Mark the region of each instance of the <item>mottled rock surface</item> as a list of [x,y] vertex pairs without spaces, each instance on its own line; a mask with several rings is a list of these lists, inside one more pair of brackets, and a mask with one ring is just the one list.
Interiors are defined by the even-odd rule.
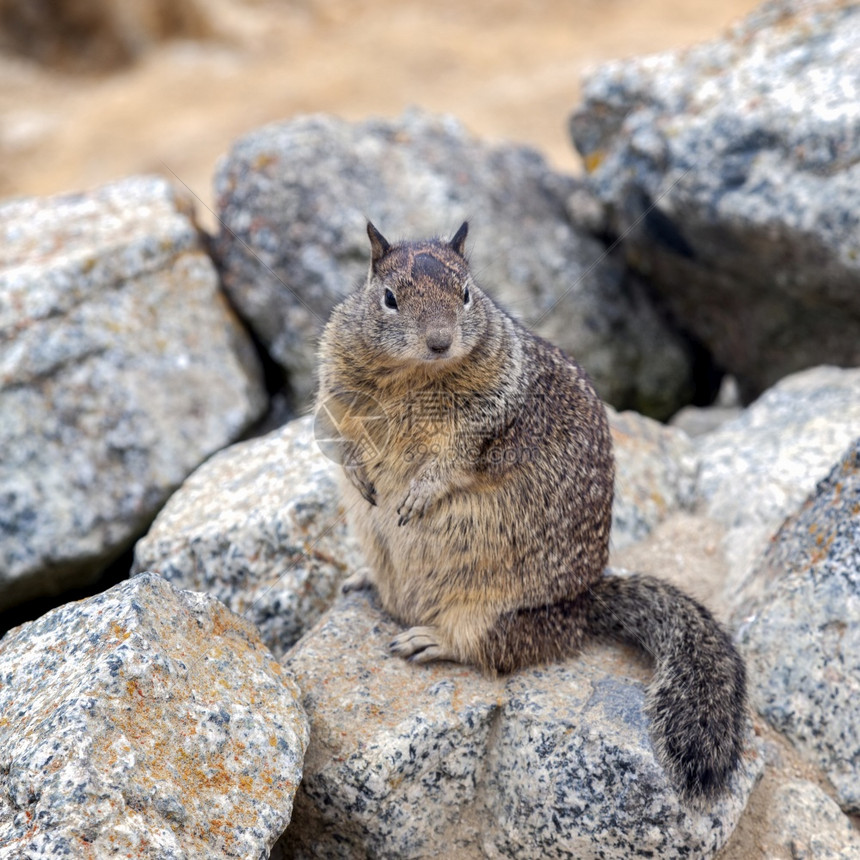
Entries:
[[128,546],[185,476],[207,456],[235,439],[266,407],[257,360],[247,336],[219,292],[215,268],[199,246],[197,233],[166,182],[156,178],[132,178],[83,194],[15,200],[0,206],[0,503],[0,608],[41,593],[54,593],[85,578],[90,578]]
[[843,810],[860,813],[860,711],[856,708],[860,693],[860,437],[797,513],[785,522],[755,572],[744,585],[744,602],[735,619],[740,626],[739,643],[748,661],[753,703],[775,728],[784,733],[801,752],[824,770],[834,787]]
[[712,857],[727,839],[742,810],[763,761],[752,748],[730,796],[704,811],[683,808],[655,759],[643,713],[645,667],[628,652],[607,647],[594,648],[567,663],[519,672],[505,679],[487,679],[469,667],[446,663],[419,667],[389,655],[387,644],[399,629],[366,592],[341,599],[288,656],[285,664],[299,684],[311,723],[311,741],[292,822],[276,850],[284,857],[361,857],[396,858],[428,856],[546,858]]
[[626,258],[662,294],[680,320],[709,347],[721,365],[736,374],[748,399],[790,372],[823,363],[860,365],[860,94],[860,5],[842,0],[779,0],[766,3],[722,38],[685,51],[611,63],[599,69],[584,83],[584,103],[571,119],[572,136],[590,172],[590,185],[605,205],[610,230],[622,236]]
[[455,120],[411,112],[396,120],[352,124],[327,116],[306,117],[262,128],[239,140],[221,165],[215,182],[221,230],[215,245],[230,296],[277,362],[285,368],[299,401],[311,400],[316,339],[333,306],[366,276],[370,253],[365,227],[368,216],[390,240],[452,234],[465,218],[471,221],[469,254],[477,279],[495,297],[544,336],[574,354],[594,378],[601,394],[614,405],[666,417],[690,397],[690,366],[686,346],[656,312],[642,285],[628,278],[620,262],[606,256],[603,245],[576,228],[566,213],[568,199],[581,185],[575,179],[553,172],[535,151],[508,145],[494,147],[468,136]]
[[609,418],[615,454],[616,474],[611,541],[613,549],[620,550],[643,539],[673,512],[690,508],[693,502],[693,489],[696,462],[691,441],[683,431],[672,428],[633,412],[618,413],[609,408]]
[[781,849],[780,854],[793,860],[849,860],[860,856],[860,833],[852,827],[851,822],[834,801],[816,784],[807,780],[793,780],[775,788],[769,826],[761,837],[769,843]]
[[197,470],[170,499],[147,534],[135,547],[134,570],[155,569],[177,587],[206,591],[257,625],[264,641],[277,654],[281,654],[315,623],[332,601],[347,571],[360,565],[357,548],[348,535],[337,485],[339,466],[322,455],[313,436],[313,418],[299,419],[264,437],[240,443],[218,453]]
[[724,546],[730,566],[726,587],[730,599],[786,516],[796,510],[860,431],[860,370],[819,367],[792,375],[771,388],[737,418],[696,442],[699,465],[695,497],[705,513],[729,529]]
[[668,423],[672,426],[682,430],[690,437],[698,437],[714,431],[724,424],[738,416],[742,410],[742,406],[736,379],[728,375],[723,377],[716,399],[711,405],[700,407],[691,405],[683,408],[673,415]]
[[297,701],[298,691],[260,641],[252,626],[206,595],[178,592],[154,574],[144,574],[90,599],[61,607],[10,632],[0,643],[0,771],[5,775],[0,796],[0,858],[103,858],[121,856],[145,858],[264,858],[288,822],[308,739],[307,719]]

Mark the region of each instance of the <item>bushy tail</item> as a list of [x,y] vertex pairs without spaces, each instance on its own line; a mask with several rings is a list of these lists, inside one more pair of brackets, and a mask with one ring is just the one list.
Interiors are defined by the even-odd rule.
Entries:
[[608,574],[592,586],[584,608],[588,628],[596,635],[639,646],[653,657],[656,673],[647,691],[646,708],[652,722],[652,737],[661,761],[688,798],[711,797],[722,792],[740,760],[746,723],[746,674],[744,664],[730,638],[706,608],[674,586],[650,576]]

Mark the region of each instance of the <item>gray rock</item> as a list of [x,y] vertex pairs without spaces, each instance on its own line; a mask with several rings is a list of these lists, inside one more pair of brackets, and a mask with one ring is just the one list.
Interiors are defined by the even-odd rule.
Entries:
[[797,513],[785,521],[756,571],[745,584],[743,609],[736,614],[740,645],[748,661],[751,696],[756,707],[775,728],[785,734],[806,758],[820,765],[837,791],[839,803],[846,812],[860,813],[860,713],[855,705],[860,695],[860,437]]
[[584,85],[584,103],[571,119],[572,136],[590,172],[590,185],[606,206],[606,218],[622,240],[627,259],[663,295],[677,316],[710,348],[722,366],[737,374],[747,399],[792,371],[822,363],[860,365],[860,93],[860,6],[838,0],[779,0],[765,4],[721,39],[680,52],[611,63],[598,70]]
[[88,600],[64,606],[10,632],[0,643],[0,772],[5,774],[0,807],[0,858],[114,857],[173,858],[264,858],[288,822],[308,740],[308,720],[297,701],[298,691],[259,640],[252,627],[209,596],[176,591],[154,574],[145,574]]
[[691,442],[683,431],[669,427],[633,412],[618,413],[609,408],[609,417],[616,462],[616,475],[611,542],[614,550],[620,550],[647,537],[659,523],[676,511],[689,509],[693,503],[693,490],[696,463]]
[[705,407],[688,406],[681,409],[670,420],[669,425],[684,431],[689,437],[697,437],[704,436],[715,431],[741,414],[742,408],[738,406],[717,406],[713,405]]
[[706,514],[728,528],[725,549],[730,568],[726,589],[730,600],[785,517],[796,509],[826,474],[851,441],[860,433],[860,369],[821,367],[798,373],[778,383],[735,419],[698,441],[699,468],[696,483],[696,498]]
[[208,592],[256,624],[267,646],[280,656],[317,620],[332,601],[347,571],[360,565],[357,547],[347,532],[337,484],[339,467],[322,455],[313,437],[313,418],[303,418],[263,437],[240,443],[218,453],[197,470],[170,499],[147,534],[135,547],[134,570],[154,569],[178,587]]
[[364,224],[369,216],[389,239],[452,234],[464,219],[471,220],[470,255],[478,280],[509,310],[579,359],[596,381],[599,392],[614,405],[666,417],[689,398],[691,377],[687,347],[655,310],[640,283],[628,279],[620,262],[608,257],[603,246],[573,225],[565,210],[574,191],[585,192],[578,180],[553,172],[535,151],[512,146],[491,146],[469,137],[454,119],[433,117],[412,111],[395,121],[375,120],[356,125],[321,115],[263,127],[238,141],[216,173],[216,190],[221,230],[215,245],[228,293],[277,362],[285,368],[299,401],[308,401],[314,388],[315,342],[332,307],[366,276],[370,253]]
[[759,715],[754,720],[754,729],[764,748],[765,768],[763,775],[752,794],[746,809],[725,849],[718,855],[721,860],[853,860],[860,855],[860,835],[852,825],[851,819],[843,813],[826,788],[826,780],[817,768],[802,759],[787,740],[773,731]]
[[725,843],[740,814],[763,762],[759,750],[750,749],[731,795],[702,811],[683,807],[654,757],[643,712],[645,667],[626,652],[597,645],[575,660],[492,680],[455,663],[418,666],[389,655],[387,644],[399,629],[366,593],[340,599],[316,627],[295,646],[285,663],[303,691],[303,702],[311,721],[311,738],[292,822],[272,857],[386,858],[445,856],[547,858],[711,857]]
[[737,381],[733,376],[725,375],[722,380],[716,400],[708,406],[700,407],[691,405],[684,407],[671,417],[668,425],[681,429],[689,436],[694,437],[703,436],[716,430],[724,424],[740,415],[742,408]]
[[195,229],[165,180],[134,177],[84,194],[15,200],[0,206],[0,467],[0,607],[92,578],[140,533],[171,492],[207,456],[235,439],[266,407],[257,360],[247,336],[219,292],[214,266],[201,250]]
[[795,780],[776,787],[766,826],[760,834],[762,841],[777,850],[779,855],[794,860],[851,860],[860,856],[860,835],[852,826],[850,820],[819,786],[807,780]]

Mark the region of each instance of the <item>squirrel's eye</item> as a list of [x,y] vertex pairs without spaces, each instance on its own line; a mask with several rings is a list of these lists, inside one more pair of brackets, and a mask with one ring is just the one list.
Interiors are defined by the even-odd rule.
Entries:
[[468,286],[466,286],[464,290],[464,294],[463,301],[464,305],[468,305],[470,301],[470,292]]
[[386,289],[384,295],[384,303],[387,308],[393,309],[397,309],[398,305],[394,293],[390,289]]

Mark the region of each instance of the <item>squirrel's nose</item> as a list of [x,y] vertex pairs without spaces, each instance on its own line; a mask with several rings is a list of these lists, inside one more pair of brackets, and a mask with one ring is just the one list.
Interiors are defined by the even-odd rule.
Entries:
[[431,351],[438,353],[445,353],[450,348],[453,341],[453,330],[448,327],[437,327],[430,330],[426,336],[426,344]]

